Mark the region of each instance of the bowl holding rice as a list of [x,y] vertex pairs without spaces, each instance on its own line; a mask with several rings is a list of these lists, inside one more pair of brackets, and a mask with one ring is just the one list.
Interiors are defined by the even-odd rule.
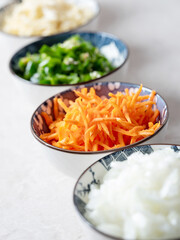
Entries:
[[102,158],[85,170],[78,180],[74,188],[73,199],[75,207],[90,235],[96,239],[114,239],[118,240],[123,239],[180,239],[180,149],[180,145],[156,144],[145,145],[127,148],[123,150],[115,152]]
[[0,28],[2,32],[15,36],[22,37],[44,37],[56,34],[68,32],[79,28],[84,26],[89,23],[96,18],[99,13],[99,7],[98,3],[94,0],[50,0],[52,1],[46,0],[17,0],[0,9]]

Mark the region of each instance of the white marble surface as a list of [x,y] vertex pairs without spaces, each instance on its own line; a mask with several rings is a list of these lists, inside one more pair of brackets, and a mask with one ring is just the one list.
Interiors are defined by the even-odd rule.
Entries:
[[[1,104],[0,133],[0,240],[87,240],[87,237],[78,221],[73,207],[72,198],[72,192],[75,180],[61,173],[51,165],[45,154],[41,149],[38,143],[34,140],[30,131],[30,117],[35,109],[34,105],[30,103],[30,98],[26,98],[20,91],[16,89],[15,80],[9,72],[8,65],[9,58],[17,49],[26,44],[29,40],[20,39],[7,37],[1,34],[0,37],[0,100]],[[179,131],[180,127],[180,83],[180,27],[179,29],[180,16],[179,12],[180,6],[180,1],[176,0],[153,0],[149,1],[137,0],[99,0],[101,7],[101,12],[98,19],[97,29],[115,34],[128,44],[130,52],[129,60],[126,65],[126,74],[121,77],[121,69],[119,72],[119,80],[137,83],[143,83],[143,85],[157,90],[166,100],[168,104],[170,113],[169,122],[162,136],[158,141],[168,143],[180,144],[180,135]],[[0,4],[7,2],[1,0]]]

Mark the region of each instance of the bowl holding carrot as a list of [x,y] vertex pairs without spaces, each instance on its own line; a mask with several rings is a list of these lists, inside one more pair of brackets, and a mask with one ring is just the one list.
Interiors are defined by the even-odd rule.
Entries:
[[153,90],[146,88],[141,85],[119,82],[98,82],[79,86],[59,93],[46,100],[35,111],[31,120],[31,128],[33,135],[45,148],[50,155],[51,162],[54,158],[56,164],[61,170],[69,175],[76,177],[80,174],[80,172],[95,161],[113,151],[119,150],[134,146],[148,140],[159,132],[165,125],[168,119],[168,108],[166,103],[162,97]]

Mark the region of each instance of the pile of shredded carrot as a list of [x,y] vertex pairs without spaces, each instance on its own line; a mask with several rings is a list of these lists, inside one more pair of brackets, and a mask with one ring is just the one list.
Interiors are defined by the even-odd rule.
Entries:
[[[74,103],[70,101],[70,105],[66,106],[64,102],[59,98],[54,98],[54,116],[55,120],[45,112],[42,112],[42,115],[49,127],[50,132],[42,134],[40,138],[48,143],[60,148],[78,151],[94,151],[107,150],[122,147],[136,142],[155,133],[155,132],[160,126],[160,122],[157,122],[159,114],[159,109],[153,110],[152,106],[155,105],[154,98],[157,93],[153,90],[150,95],[140,96],[142,89],[142,84],[136,93],[130,93],[128,89],[123,92],[118,92],[115,94],[109,93],[110,98],[102,99],[96,95],[95,89],[91,88],[88,93],[87,87],[75,92],[77,97]],[[59,111],[59,106],[64,109],[64,114]]]

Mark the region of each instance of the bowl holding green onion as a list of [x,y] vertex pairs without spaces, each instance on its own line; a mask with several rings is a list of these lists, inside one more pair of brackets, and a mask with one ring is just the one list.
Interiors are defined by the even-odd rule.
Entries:
[[[99,81],[106,78],[116,71],[124,65],[128,57],[128,49],[124,42],[111,34],[100,32],[77,32],[71,33],[57,35],[39,40],[24,47],[14,54],[11,59],[9,65],[11,72],[16,78],[22,82],[27,83],[26,87],[33,85],[33,89],[38,88],[38,92],[40,91],[44,93],[47,92],[53,94],[60,90],[55,87],[63,88],[63,90],[69,86],[85,84],[85,83],[93,81]],[[42,87],[48,91],[40,90]],[[45,94],[44,98],[50,96]],[[52,91],[49,90],[51,87]]]

